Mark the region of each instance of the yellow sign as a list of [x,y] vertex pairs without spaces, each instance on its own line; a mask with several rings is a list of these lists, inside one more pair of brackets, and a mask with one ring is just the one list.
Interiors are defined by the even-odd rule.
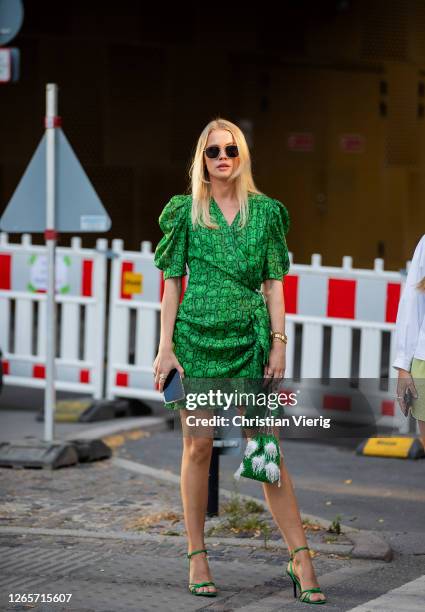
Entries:
[[415,458],[419,450],[418,439],[411,437],[377,437],[368,439],[361,450],[363,455],[402,458]]
[[123,277],[123,293],[128,294],[143,293],[143,276],[141,273],[137,273],[130,271],[125,271]]

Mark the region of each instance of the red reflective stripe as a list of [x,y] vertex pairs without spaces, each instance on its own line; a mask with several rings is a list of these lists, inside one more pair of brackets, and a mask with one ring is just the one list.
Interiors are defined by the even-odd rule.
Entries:
[[323,398],[323,409],[346,411],[351,411],[351,397],[341,396],[324,395]]
[[0,253],[0,290],[11,290],[11,254]]
[[45,128],[60,127],[62,126],[62,119],[59,115],[54,117],[45,117],[44,120],[44,126]]
[[81,369],[80,372],[79,379],[80,377],[80,383],[90,383],[90,371],[87,369]]
[[122,262],[121,273],[121,296],[120,294],[121,299],[132,299],[132,294],[125,294],[124,291],[124,273],[128,271],[133,271],[134,267],[134,262],[124,261]]
[[43,365],[34,365],[33,368],[33,378],[45,378],[45,366]]
[[46,229],[44,232],[44,236],[45,240],[57,240],[59,235],[57,231],[54,229]]
[[381,414],[385,416],[394,416],[395,412],[394,400],[383,400],[381,404]]
[[82,283],[81,296],[92,296],[93,289],[92,285],[93,269],[93,260],[83,260],[82,271]]
[[117,371],[116,378],[116,386],[123,386],[128,387],[128,373],[118,372]]
[[8,360],[2,360],[2,365],[3,373],[4,375],[8,375],[10,371],[10,365]]
[[334,279],[330,278],[328,281],[328,296],[327,317],[348,318],[355,319],[355,313],[356,280],[346,279]]
[[298,307],[298,283],[299,277],[296,275],[289,275],[289,274],[284,277],[283,285],[285,308],[285,312],[289,314],[296,314]]
[[401,290],[401,283],[387,283],[386,308],[386,316],[385,321],[392,323],[396,322],[397,313]]

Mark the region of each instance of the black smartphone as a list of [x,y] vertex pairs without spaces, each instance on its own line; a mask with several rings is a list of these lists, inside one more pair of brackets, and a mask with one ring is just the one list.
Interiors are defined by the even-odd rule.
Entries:
[[163,390],[164,398],[165,402],[171,402],[183,399],[185,398],[185,392],[182,381],[179,371],[174,367],[169,373],[164,383]]

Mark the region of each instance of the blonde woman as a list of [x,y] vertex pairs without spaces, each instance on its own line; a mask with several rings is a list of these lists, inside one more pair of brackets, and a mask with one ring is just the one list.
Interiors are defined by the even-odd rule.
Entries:
[[425,329],[425,235],[423,235],[415,249],[399,304],[396,322],[395,340],[396,356],[392,366],[398,370],[397,398],[401,409],[406,413],[405,393],[408,389],[412,395],[411,413],[417,420],[422,442],[425,448],[425,383]]
[[[165,378],[172,368],[177,368],[182,376],[205,378],[282,378],[285,370],[284,306],[282,280],[290,268],[285,236],[289,226],[289,214],[282,202],[262,194],[256,187],[252,176],[249,150],[243,132],[230,121],[219,118],[208,123],[200,135],[191,167],[191,194],[173,196],[160,214],[159,223],[164,234],[155,251],[155,265],[162,270],[165,281],[161,312],[161,334],[158,353],[153,364],[155,380],[161,393]],[[181,471],[181,488],[190,563],[189,591],[195,595],[215,597],[217,590],[210,573],[204,539],[204,527],[208,494],[208,476],[213,440],[208,435],[192,435],[184,420],[189,414],[183,401],[172,404],[180,410],[184,435]],[[292,578],[295,596],[298,585],[301,600],[310,603],[324,603],[326,599],[318,586],[290,477],[282,460],[281,465],[281,488],[274,484],[263,484],[266,501],[291,553],[287,572]],[[190,270],[189,282],[181,302],[181,279],[186,273],[186,262]],[[264,282],[264,295],[259,289]],[[272,339],[271,332],[278,332]]]

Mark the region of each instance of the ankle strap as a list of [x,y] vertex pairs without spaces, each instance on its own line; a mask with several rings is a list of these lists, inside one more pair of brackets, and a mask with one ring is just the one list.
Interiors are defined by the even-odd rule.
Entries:
[[201,550],[197,550],[190,553],[187,553],[187,558],[189,559],[193,556],[197,554],[205,552],[207,555],[207,549],[199,549]]
[[299,547],[290,552],[290,558],[293,559],[295,554],[299,551],[304,550],[310,550],[308,546],[301,546],[303,547]]

